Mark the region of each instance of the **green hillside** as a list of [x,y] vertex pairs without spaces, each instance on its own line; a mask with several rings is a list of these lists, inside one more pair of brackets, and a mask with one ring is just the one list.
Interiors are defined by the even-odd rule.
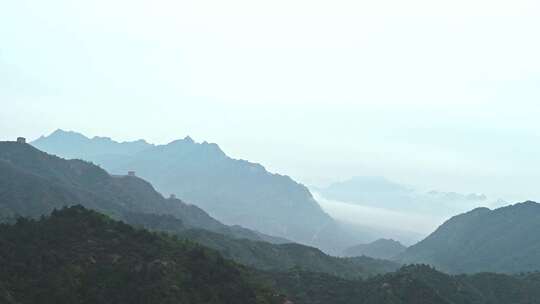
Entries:
[[479,208],[452,218],[439,227],[436,231],[417,244],[408,248],[398,259],[405,263],[428,263],[448,272],[457,273],[492,272],[514,273],[540,270],[540,204],[528,201],[492,210],[485,208]]
[[136,229],[79,206],[54,212],[50,217],[39,220],[19,219],[15,225],[1,225],[0,232],[0,298],[17,304],[54,303],[194,303],[279,303],[281,299],[269,290],[257,285],[256,281],[251,279],[243,267],[224,259],[217,253],[190,242],[178,240],[170,237]]

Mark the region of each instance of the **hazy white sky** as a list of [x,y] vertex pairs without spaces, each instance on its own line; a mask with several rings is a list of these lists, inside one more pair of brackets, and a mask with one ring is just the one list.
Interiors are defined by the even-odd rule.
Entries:
[[89,135],[106,135],[121,140],[144,138],[160,144],[190,134],[194,139],[218,142],[230,156],[260,162],[271,170],[290,175],[303,182],[319,184],[356,175],[382,175],[403,183],[447,191],[480,192],[509,199],[540,199],[540,144],[538,118],[540,114],[540,1],[459,0],[455,1],[412,0],[362,1],[280,1],[217,1],[114,0],[74,1],[67,0],[0,1],[0,139],[22,135],[32,138],[59,128],[77,130]]

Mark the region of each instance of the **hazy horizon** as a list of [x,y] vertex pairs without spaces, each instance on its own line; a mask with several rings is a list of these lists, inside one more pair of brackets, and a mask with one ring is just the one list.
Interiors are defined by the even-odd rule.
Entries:
[[540,200],[540,192],[536,184],[540,162],[539,127],[536,121],[540,114],[540,41],[535,38],[540,27],[540,4],[536,1],[456,1],[437,4],[425,0],[376,2],[368,1],[277,1],[257,4],[241,0],[224,3],[219,1],[93,1],[88,3],[55,0],[51,1],[15,1],[0,5],[0,140],[11,140],[20,135],[33,139],[59,128],[77,131],[89,136],[107,136],[120,141],[142,139],[161,144],[189,135],[197,141],[216,142],[230,156],[263,164],[269,171],[288,175],[307,185],[322,185],[356,176],[380,176],[427,190],[454,191],[464,193],[484,193],[494,200],[501,198],[508,201]]
[[[373,175],[358,173],[360,174],[354,174],[332,178],[314,179],[310,177],[304,178],[301,176],[295,176],[290,174],[285,171],[277,171],[260,160],[244,158],[230,153],[218,142],[214,142],[220,146],[229,157],[237,159],[243,159],[263,165],[266,169],[272,173],[287,175],[311,189],[315,193],[319,187],[325,187],[334,183],[343,182],[355,177],[382,177],[391,181],[401,183],[406,186],[419,192],[439,191],[446,192],[456,192],[462,194],[487,194],[488,196],[484,204],[476,205],[471,205],[470,209],[477,207],[481,207],[496,208],[501,206],[496,200],[505,200],[509,204],[530,200],[535,200],[530,198],[519,198],[512,200],[512,197],[502,195],[498,196],[490,192],[472,191],[469,192],[465,191],[461,192],[455,189],[449,189],[443,185],[442,188],[430,187],[429,184],[415,184],[407,181],[403,182],[398,179],[391,176],[378,174],[375,171]],[[60,130],[67,132],[74,132],[82,135],[90,139],[97,137],[108,138],[116,142],[130,142],[139,140],[143,140],[150,144],[159,145],[165,145],[173,141],[190,137],[197,143],[208,142],[213,143],[212,141],[196,138],[189,134],[183,135],[160,142],[154,142],[142,137],[136,137],[124,139],[115,138],[105,134],[98,134],[92,135],[76,130],[58,128],[47,133],[40,135],[27,138],[27,141],[31,142],[41,137],[46,137],[50,135],[55,131]],[[0,138],[0,140],[14,140],[19,134],[9,138]],[[440,217],[437,222],[444,218]],[[340,203],[348,204],[346,201]]]

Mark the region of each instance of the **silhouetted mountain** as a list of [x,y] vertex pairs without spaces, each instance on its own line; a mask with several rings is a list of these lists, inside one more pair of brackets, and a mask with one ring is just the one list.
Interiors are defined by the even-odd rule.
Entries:
[[386,259],[390,259],[395,257],[399,254],[405,251],[406,247],[399,242],[391,239],[379,239],[375,241],[367,244],[361,244],[347,248],[343,253],[344,256],[366,256],[375,258]]
[[454,273],[493,272],[501,272],[510,273],[540,270],[540,204],[530,201],[492,210],[485,208],[478,208],[466,213],[451,218],[425,239],[417,244],[408,248],[403,254],[399,256],[399,260],[406,263],[417,262],[428,263],[446,271]]
[[[118,161],[122,161],[126,155],[132,155],[154,146],[142,140],[118,143],[106,137],[95,137],[90,140],[81,134],[71,131],[57,130],[46,137],[40,137],[32,143],[39,149],[55,155],[70,159],[77,158],[88,160],[100,159],[100,163],[113,164]],[[82,153],[85,157],[81,157]]]
[[363,177],[354,177],[346,181],[334,183],[324,188],[317,188],[316,190],[319,194],[328,199],[393,210],[408,212],[416,212],[430,214],[447,215],[451,215],[468,210],[472,207],[491,204],[485,195],[479,194],[462,194],[454,192],[446,192],[436,191],[422,192],[389,180],[383,177],[361,176]]
[[47,303],[198,303],[262,303],[283,303],[283,298],[268,288],[263,288],[245,268],[222,258],[218,253],[190,242],[182,241],[167,236],[136,229],[79,206],[54,212],[50,217],[36,221],[21,218],[15,225],[0,225],[0,300],[4,303],[22,304]]
[[0,142],[0,180],[2,184],[0,195],[0,213],[4,217],[12,217],[18,215],[35,217],[50,213],[53,209],[68,205],[81,204],[89,208],[101,211],[122,220],[130,213],[147,213],[171,215],[181,220],[187,228],[202,228],[236,237],[279,242],[286,240],[271,237],[240,227],[229,227],[214,219],[198,207],[184,203],[180,200],[172,198],[165,199],[147,182],[139,178],[130,176],[111,176],[104,170],[90,163],[79,160],[66,160],[44,153],[29,145],[12,142]]
[[156,146],[147,144],[137,145],[131,150],[127,149],[135,143],[117,143],[99,138],[89,139],[80,134],[58,130],[49,136],[38,139],[32,144],[45,151],[64,157],[79,158],[94,162],[102,166],[112,173],[122,174],[133,169],[140,176],[150,181],[162,193],[172,193],[186,201],[197,205],[219,220],[227,224],[238,224],[267,234],[286,238],[298,242],[315,246],[336,252],[348,245],[354,244],[354,235],[343,232],[337,223],[322,210],[307,188],[286,176],[269,173],[262,165],[228,157],[217,145],[205,142],[197,143],[188,137],[163,145]]
[[144,180],[131,176],[111,176],[101,168],[81,160],[66,160],[44,153],[29,145],[10,142],[0,142],[0,217],[13,219],[19,215],[35,217],[48,214],[54,209],[69,205],[78,204],[97,210],[133,225],[157,231],[164,231],[199,242],[219,251],[225,256],[247,265],[266,270],[284,270],[294,267],[300,267],[307,270],[325,272],[345,277],[363,277],[397,269],[398,265],[392,262],[369,259],[357,260],[348,260],[331,257],[314,248],[301,245],[282,246],[261,242],[285,243],[289,241],[269,236],[237,226],[227,226],[212,218],[198,207],[186,204],[176,198],[165,199]]

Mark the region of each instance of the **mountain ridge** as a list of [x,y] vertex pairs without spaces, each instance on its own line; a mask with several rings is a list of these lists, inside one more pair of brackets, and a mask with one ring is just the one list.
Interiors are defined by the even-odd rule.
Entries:
[[390,259],[390,260],[405,251],[407,247],[403,245],[399,242],[392,239],[379,239],[370,243],[357,245],[347,248],[343,253],[344,256],[366,256],[374,258],[386,259]]
[[[339,224],[322,209],[305,186],[295,181],[288,176],[268,172],[262,165],[244,160],[235,159],[228,156],[216,144],[204,142],[198,144],[189,137],[171,142],[165,145],[150,145],[143,149],[111,157],[111,151],[120,151],[122,149],[96,145],[94,140],[84,137],[84,142],[65,148],[61,141],[62,132],[55,132],[54,141],[47,137],[42,137],[31,144],[45,151],[64,157],[74,157],[94,162],[114,174],[122,174],[128,171],[136,171],[138,175],[148,180],[162,193],[175,195],[185,201],[195,204],[225,224],[238,224],[264,233],[321,248],[328,252],[338,254],[342,248],[354,244],[355,240],[354,234],[343,231]],[[86,150],[79,147],[93,144],[97,146]]]
[[227,257],[244,264],[267,270],[284,270],[294,266],[300,266],[308,270],[324,272],[346,277],[362,277],[396,269],[399,265],[390,261],[360,260],[345,260],[329,256],[317,249],[302,245],[288,246],[278,246],[291,241],[267,235],[238,226],[226,226],[210,216],[201,209],[174,198],[165,199],[155,191],[150,183],[136,176],[111,176],[104,170],[90,163],[79,160],[66,160],[43,152],[29,145],[10,142],[0,142],[0,169],[3,163],[13,170],[0,170],[0,182],[4,187],[0,188],[0,215],[13,218],[18,215],[38,218],[66,205],[80,204],[136,226],[156,231],[163,231],[174,234],[179,237],[195,241],[217,250]]
[[454,273],[490,272],[517,273],[540,269],[540,204],[532,201],[527,201],[491,210],[487,208],[476,208],[470,211],[453,217],[445,222],[434,232],[420,242],[410,247],[398,257],[399,261],[406,263],[422,262],[431,264],[445,271]]
[[[6,189],[0,197],[0,209],[4,216],[38,216],[51,212],[54,208],[72,204],[81,203],[93,209],[99,210],[122,219],[124,214],[136,212],[143,213],[169,214],[177,217],[190,227],[197,228],[203,228],[223,233],[227,229],[231,229],[231,236],[236,231],[245,236],[251,235],[256,240],[272,240],[270,236],[258,237],[263,235],[240,227],[230,228],[211,217],[199,207],[185,203],[178,199],[166,199],[154,189],[152,185],[146,181],[135,176],[111,176],[103,169],[90,163],[80,160],[65,160],[53,155],[47,154],[27,144],[21,144],[13,142],[0,142],[0,165],[3,169],[0,175],[0,180],[6,185]],[[25,208],[25,204],[33,204],[31,208]],[[34,191],[25,191],[30,188]]]

